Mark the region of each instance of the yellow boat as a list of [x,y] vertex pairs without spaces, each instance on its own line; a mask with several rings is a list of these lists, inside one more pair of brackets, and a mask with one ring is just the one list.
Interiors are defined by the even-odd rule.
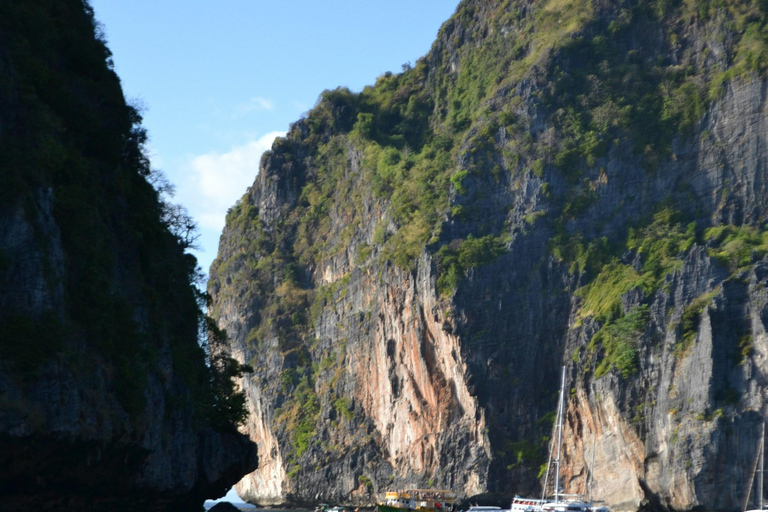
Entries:
[[453,512],[457,495],[450,490],[428,489],[412,489],[410,490],[390,491],[386,492],[384,501],[377,503],[378,512],[405,512],[409,511],[424,512]]

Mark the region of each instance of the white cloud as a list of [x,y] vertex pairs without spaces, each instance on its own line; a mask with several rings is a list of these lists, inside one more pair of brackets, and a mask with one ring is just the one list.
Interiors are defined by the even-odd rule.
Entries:
[[260,97],[252,97],[247,101],[236,106],[233,113],[233,118],[241,117],[253,112],[268,110],[274,110],[274,103],[270,100]]
[[202,213],[197,216],[197,221],[201,227],[205,229],[209,229],[217,231],[222,231],[224,224],[224,217],[226,216],[219,213]]
[[187,165],[189,178],[178,188],[178,196],[182,203],[186,205],[193,217],[197,219],[202,229],[212,229],[220,232],[224,225],[226,212],[245,192],[248,186],[252,184],[258,172],[258,167],[262,153],[271,147],[275,137],[284,136],[286,132],[271,132],[255,140],[243,145],[234,147],[227,153],[211,153],[190,157]]

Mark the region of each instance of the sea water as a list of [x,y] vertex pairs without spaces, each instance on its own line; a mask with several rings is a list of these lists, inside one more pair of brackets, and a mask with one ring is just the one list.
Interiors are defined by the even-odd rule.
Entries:
[[225,496],[215,500],[206,500],[204,504],[205,511],[211,508],[220,502],[228,502],[242,510],[251,510],[256,508],[255,506],[245,503],[240,497],[237,493],[234,487],[232,487]]
[[[242,511],[253,511],[258,508],[254,506],[243,502],[229,502],[233,505]],[[219,503],[219,500],[207,500],[204,504],[205,510],[208,510],[214,506]],[[225,499],[220,501],[226,501]],[[274,512],[271,509],[270,512]]]

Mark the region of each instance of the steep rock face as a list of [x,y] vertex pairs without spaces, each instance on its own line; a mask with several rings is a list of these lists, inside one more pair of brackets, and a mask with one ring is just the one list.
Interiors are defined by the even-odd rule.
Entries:
[[167,206],[147,180],[153,177],[141,148],[145,138],[136,110],[126,106],[118,80],[108,63],[109,52],[96,34],[92,11],[86,2],[60,0],[0,6],[0,158],[3,162],[0,222],[0,490],[3,510],[163,510],[180,506],[201,506],[205,498],[218,496],[257,465],[255,446],[244,436],[213,421],[209,410],[211,374],[198,341],[199,307],[191,280],[196,261],[184,252],[184,239],[162,215]]
[[[741,507],[750,492],[765,400],[762,388],[765,344],[764,260],[752,252],[753,268],[733,273],[709,256],[713,251],[693,246],[680,267],[666,277],[664,289],[647,298],[638,292],[625,294],[621,307],[626,311],[642,303],[650,305],[650,317],[638,344],[639,374],[625,381],[617,376],[592,379],[577,370],[580,360],[571,371],[579,391],[569,412],[571,442],[579,453],[568,467],[569,476],[583,493],[587,491],[585,466],[594,456],[593,493],[605,493],[608,502],[625,504],[629,509],[648,499],[676,509],[686,509],[700,503],[711,509],[733,509]],[[765,122],[764,80],[736,81],[716,105],[701,130],[714,136],[689,150],[688,162],[695,162],[690,182],[702,206],[721,222],[739,224],[747,220],[765,218],[764,180],[761,124]],[[704,297],[705,303],[694,331],[680,336],[685,315]],[[577,352],[589,336],[588,327],[569,331],[566,354]]]
[[[220,323],[231,334],[233,354],[261,369],[260,382],[253,378],[244,382],[254,420],[248,425],[250,436],[259,443],[260,469],[237,484],[240,495],[262,504],[284,503],[287,499],[310,504],[320,488],[325,499],[370,503],[374,496],[367,482],[386,481],[393,485],[431,479],[466,488],[471,495],[482,492],[490,457],[483,413],[469,391],[457,337],[444,330],[448,321],[433,292],[430,258],[425,254],[412,274],[386,264],[363,271],[353,266],[356,248],[351,248],[318,268],[318,286],[327,286],[325,304],[315,321],[315,340],[306,355],[291,347],[286,351],[277,335],[263,340],[257,353],[243,341],[247,336],[254,310],[244,307],[237,298],[218,300],[216,306]],[[288,429],[275,429],[272,422],[297,421],[292,415],[313,407],[321,430],[313,435],[313,443],[323,443],[325,450],[309,447],[306,460],[285,462],[285,444],[293,433]],[[306,365],[308,356],[321,365],[314,377],[320,390],[314,398],[311,391],[288,415],[276,409],[286,402],[285,391],[299,375],[295,368]],[[374,198],[368,197],[363,223],[373,226],[383,213]],[[351,150],[348,155],[355,182],[360,179],[359,155]],[[253,199],[262,211],[269,211],[270,205]],[[476,469],[466,471],[471,460]],[[276,406],[272,393],[279,395]],[[291,193],[277,192],[284,197]]]
[[310,502],[320,499],[370,504],[379,490],[407,486],[449,487],[466,495],[540,491],[539,465],[546,461],[561,365],[567,365],[567,408],[563,472],[567,492],[588,492],[616,509],[739,509],[749,495],[764,405],[766,218],[765,81],[762,3],[738,2],[696,6],[683,2],[538,1],[463,1],[426,57],[400,75],[386,75],[357,95],[340,89],[324,93],[314,109],[265,155],[254,185],[230,213],[210,281],[214,317],[231,333],[233,353],[259,370],[245,382],[253,417],[249,432],[269,461],[237,486],[240,494],[257,503]]

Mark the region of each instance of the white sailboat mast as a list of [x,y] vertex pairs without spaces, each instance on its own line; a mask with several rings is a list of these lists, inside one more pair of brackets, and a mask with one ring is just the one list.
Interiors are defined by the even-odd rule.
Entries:
[[559,493],[560,463],[562,436],[564,409],[565,377],[567,367],[563,366],[562,371],[560,396],[558,410],[558,418],[557,416],[558,426],[557,455],[555,461],[555,502],[559,502]]
[[765,422],[763,422],[762,427],[762,433],[760,445],[760,468],[759,470],[760,474],[760,478],[758,482],[759,510],[763,510],[763,495],[764,465],[765,439]]
[[[591,504],[592,500],[593,473],[595,464],[596,442],[596,430],[593,430],[592,456],[592,462],[588,474],[589,478],[588,489],[588,500]],[[595,428],[594,422],[592,427]]]

